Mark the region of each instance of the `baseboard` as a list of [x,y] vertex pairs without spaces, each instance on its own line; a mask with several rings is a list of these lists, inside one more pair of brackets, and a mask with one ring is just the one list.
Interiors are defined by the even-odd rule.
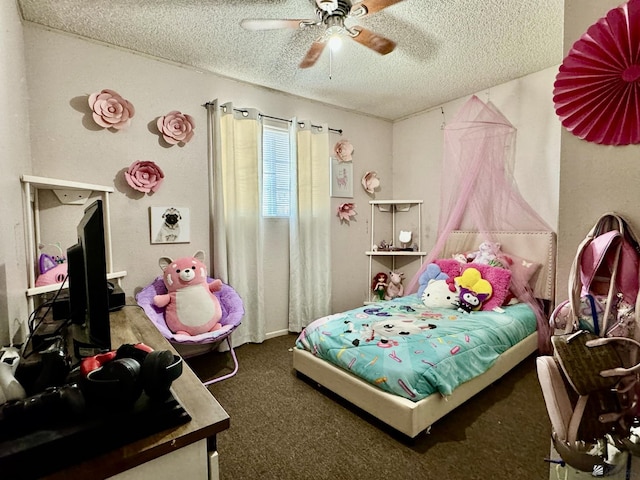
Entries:
[[272,332],[266,333],[265,338],[265,340],[285,335],[288,335],[290,332],[286,329],[282,329],[284,330],[280,330]]

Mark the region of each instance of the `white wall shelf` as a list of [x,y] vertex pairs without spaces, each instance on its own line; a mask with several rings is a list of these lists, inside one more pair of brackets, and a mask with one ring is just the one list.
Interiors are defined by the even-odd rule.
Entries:
[[104,186],[79,182],[27,175],[22,175],[23,205],[25,220],[25,230],[27,246],[28,284],[26,294],[30,313],[34,308],[34,299],[40,295],[57,291],[63,286],[59,283],[40,287],[35,287],[38,265],[36,254],[41,243],[39,190],[52,190],[61,203],[67,205],[84,205],[92,192],[100,192],[103,203],[105,235],[107,278],[111,280],[118,280],[127,275],[126,271],[113,272],[110,219],[109,194],[114,192],[113,187]]
[[[396,257],[412,257],[421,262],[427,253],[421,249],[422,235],[422,200],[370,200],[371,212],[371,222],[370,226],[371,236],[370,249],[365,252],[369,259],[368,280],[368,294],[364,304],[372,303],[378,300],[370,287],[373,276],[374,257],[384,262],[384,258],[389,258],[389,270],[396,270]],[[411,245],[417,245],[417,250],[378,250],[376,242],[381,240],[376,237],[379,233],[376,222],[377,217],[384,218],[385,227],[390,228],[391,242],[397,242],[399,233],[402,228],[397,226],[397,213],[409,215],[414,211],[414,220],[417,224],[417,231],[412,231],[412,238]]]

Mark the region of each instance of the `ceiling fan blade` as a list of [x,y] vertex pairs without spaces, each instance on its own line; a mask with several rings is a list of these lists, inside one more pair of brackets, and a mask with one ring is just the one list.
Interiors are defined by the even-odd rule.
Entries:
[[316,24],[316,20],[302,19],[245,19],[240,22],[240,24],[244,29],[255,31],[263,30],[286,29],[297,29]]
[[360,26],[355,26],[350,29],[358,34],[352,37],[355,41],[377,52],[382,55],[386,55],[394,50],[396,46],[395,42],[389,39]]
[[316,63],[318,59],[321,55],[326,45],[326,41],[316,40],[311,46],[306,55],[299,65],[300,68],[308,68],[312,66]]
[[354,4],[351,9],[351,15],[356,16],[362,16],[370,14],[375,13],[385,8],[400,2],[404,0],[364,0]]

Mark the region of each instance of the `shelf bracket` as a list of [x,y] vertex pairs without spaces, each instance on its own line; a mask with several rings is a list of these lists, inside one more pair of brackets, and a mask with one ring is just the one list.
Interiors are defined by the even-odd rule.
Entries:
[[62,204],[69,205],[84,205],[91,194],[92,190],[63,189],[53,189],[54,193]]

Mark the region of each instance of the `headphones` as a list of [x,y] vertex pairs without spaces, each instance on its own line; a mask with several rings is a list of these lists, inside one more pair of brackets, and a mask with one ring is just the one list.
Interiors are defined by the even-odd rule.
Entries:
[[89,357],[82,360],[80,368],[81,375],[80,387],[87,400],[105,404],[125,406],[133,404],[139,399],[143,392],[153,400],[165,400],[170,394],[169,389],[173,381],[182,374],[183,366],[182,358],[168,350],[155,351],[143,343],[123,345],[116,350]]

